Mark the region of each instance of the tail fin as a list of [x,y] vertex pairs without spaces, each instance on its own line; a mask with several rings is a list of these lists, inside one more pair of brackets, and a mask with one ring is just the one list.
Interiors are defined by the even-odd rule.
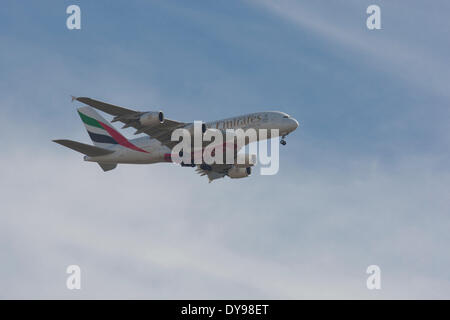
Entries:
[[77,109],[81,119],[84,124],[89,135],[95,146],[107,148],[120,143],[123,138],[126,142],[126,138],[114,129],[112,125],[97,113],[93,108],[87,106],[85,107],[81,107]]
[[78,108],[78,112],[91,138],[91,139],[96,146],[104,148],[108,148],[115,145],[120,145],[129,149],[136,151],[147,153],[148,152],[138,147],[131,142],[121,134],[108,122],[99,115],[93,108],[87,106]]

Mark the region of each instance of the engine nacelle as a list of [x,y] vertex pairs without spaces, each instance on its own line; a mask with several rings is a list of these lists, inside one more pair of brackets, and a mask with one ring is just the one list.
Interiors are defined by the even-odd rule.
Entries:
[[[194,135],[194,123],[191,123],[187,125],[183,128],[187,130],[188,130],[192,138]],[[206,124],[202,122],[201,125],[201,130],[203,134],[205,133],[207,129]]]
[[228,170],[228,175],[229,177],[234,179],[237,178],[243,178],[248,177],[251,173],[251,167],[242,168],[234,166]]
[[248,154],[238,153],[236,157],[235,163],[235,167],[241,168],[245,168],[253,166],[256,164],[256,154]]
[[164,116],[163,112],[159,111],[157,112],[147,112],[141,115],[139,119],[139,123],[144,127],[149,127],[153,126],[158,125],[164,122]]

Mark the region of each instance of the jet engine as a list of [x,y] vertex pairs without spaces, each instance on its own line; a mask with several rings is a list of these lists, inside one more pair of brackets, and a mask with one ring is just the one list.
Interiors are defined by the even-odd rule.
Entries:
[[[187,125],[183,128],[187,130],[188,130],[191,136],[195,135],[194,134],[194,123],[191,123]],[[203,121],[201,124],[201,127],[202,133],[205,133],[207,129],[206,125]]]
[[164,123],[164,116],[163,112],[159,111],[157,112],[147,112],[143,114],[139,117],[139,122],[141,126],[145,127],[149,127]]
[[251,167],[242,168],[240,167],[233,166],[233,167],[229,169],[227,174],[228,174],[229,177],[234,179],[237,178],[243,178],[248,177],[251,173]]

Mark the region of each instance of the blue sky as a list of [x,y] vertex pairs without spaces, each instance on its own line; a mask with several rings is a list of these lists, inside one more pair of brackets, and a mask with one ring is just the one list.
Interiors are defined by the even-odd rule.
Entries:
[[[450,47],[446,41],[450,25],[446,16],[447,1],[422,2],[418,1],[262,1],[99,1],[46,1],[32,2],[4,1],[0,15],[0,105],[2,109],[2,193],[8,196],[2,205],[0,247],[5,262],[2,297],[247,298],[376,298],[449,298],[449,208],[448,191],[450,73],[448,59]],[[224,180],[210,185],[191,170],[167,165],[143,166],[122,166],[106,175],[73,153],[49,142],[56,137],[89,142],[69,95],[86,96],[141,110],[163,110],[167,117],[183,121],[212,120],[249,112],[278,109],[298,118],[300,126],[281,150],[280,172],[273,177],[256,176],[238,181]],[[89,274],[85,288],[77,294],[64,289],[65,265],[77,263]],[[365,268],[370,264],[381,265],[384,287],[379,293],[365,289]],[[365,28],[366,9],[369,4],[381,5],[382,30],[370,31]],[[67,5],[79,4],[82,14],[82,30],[68,31],[65,25]],[[108,278],[120,278],[115,285]]]

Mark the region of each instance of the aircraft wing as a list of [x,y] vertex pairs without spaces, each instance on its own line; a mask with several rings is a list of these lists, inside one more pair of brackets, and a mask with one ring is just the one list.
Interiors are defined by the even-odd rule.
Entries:
[[132,127],[137,130],[135,134],[144,133],[159,141],[163,144],[171,148],[179,142],[175,141],[171,141],[171,137],[172,131],[178,128],[184,127],[187,123],[180,122],[168,119],[164,119],[164,122],[155,127],[142,127],[138,120],[141,115],[145,113],[145,112],[136,111],[89,98],[85,97],[72,97],[72,100],[76,100],[113,116],[114,116],[113,122],[119,121],[125,124],[122,128]]
[[220,165],[213,165],[211,166],[211,170],[205,170],[200,167],[200,165],[197,165],[197,167],[196,172],[201,175],[199,176],[205,176],[206,174],[209,180],[209,183],[216,179],[222,178],[226,176],[227,172],[232,166],[233,165],[222,164]]

